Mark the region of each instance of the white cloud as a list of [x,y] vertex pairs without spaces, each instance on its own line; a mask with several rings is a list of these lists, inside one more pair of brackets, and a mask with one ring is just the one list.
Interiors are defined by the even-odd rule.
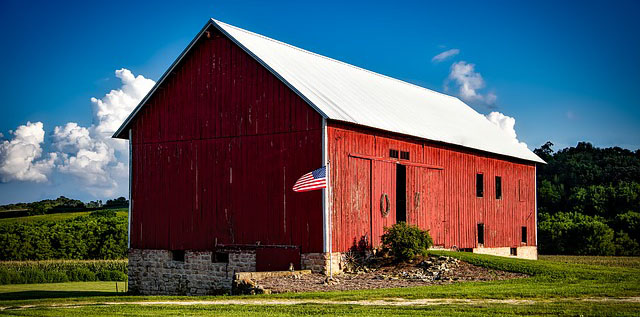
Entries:
[[80,126],[76,123],[70,122],[63,126],[54,127],[53,146],[58,152],[61,162],[58,166],[59,171],[73,176],[82,182],[86,189],[92,194],[97,195],[109,196],[118,190],[118,180],[126,180],[128,169],[128,149],[126,141],[111,139],[112,135],[153,86],[155,82],[140,75],[136,76],[130,71],[126,69],[115,70],[116,77],[120,78],[122,85],[119,89],[111,91],[101,98],[91,98],[93,109],[93,125],[88,128]]
[[123,86],[117,90],[112,90],[101,99],[95,98],[91,98],[94,116],[94,126],[95,132],[103,138],[110,138],[136,106],[146,95],[156,82],[141,75],[136,76],[129,70],[124,68],[115,71],[116,77],[120,78]]
[[488,105],[493,105],[496,101],[498,96],[491,92],[484,94],[478,91],[485,88],[486,84],[481,74],[475,71],[475,65],[464,61],[459,61],[452,65],[447,81],[453,81],[458,87],[458,95],[466,101],[478,101],[486,103]]
[[0,179],[3,183],[15,180],[24,181],[45,182],[48,180],[47,176],[54,166],[57,156],[55,153],[48,154],[48,158],[37,161],[42,155],[42,149],[41,145],[44,141],[45,133],[42,122],[29,123],[19,126],[16,130],[11,132],[14,136],[12,140],[5,140],[0,145]]
[[458,49],[450,49],[436,55],[432,58],[432,62],[437,62],[435,63],[441,62],[445,60],[450,57],[452,57],[460,53],[460,50]]
[[486,116],[487,119],[498,127],[517,144],[519,144],[522,146],[527,147],[526,143],[521,142],[517,139],[517,135],[515,129],[515,125],[516,121],[514,117],[507,116],[499,112],[494,111],[487,115]]

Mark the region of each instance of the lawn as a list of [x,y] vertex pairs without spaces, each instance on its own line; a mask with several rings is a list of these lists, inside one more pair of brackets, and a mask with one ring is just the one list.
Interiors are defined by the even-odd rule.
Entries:
[[554,255],[541,255],[539,258],[546,261],[558,262],[572,264],[580,264],[599,265],[606,266],[627,267],[640,269],[640,257],[622,256],[576,256]]
[[[433,252],[456,257],[471,263],[491,268],[530,274],[529,278],[501,281],[458,283],[446,285],[393,289],[335,292],[295,293],[253,296],[221,296],[197,297],[175,296],[116,296],[114,282],[73,283],[18,285],[5,285],[0,288],[0,308],[21,305],[37,305],[32,308],[19,310],[11,309],[0,310],[0,314],[11,314],[33,316],[66,315],[80,315],[84,316],[124,314],[143,315],[262,315],[266,314],[287,316],[300,314],[365,315],[507,315],[515,314],[528,315],[640,315],[640,270],[634,263],[622,267],[584,264],[579,258],[568,264],[556,259],[534,261],[465,253]],[[361,305],[362,301],[382,300],[386,301],[391,299],[417,300],[424,299],[444,299],[471,300],[471,303],[451,303],[417,306]],[[174,305],[179,302],[190,301],[223,301],[230,300],[263,301],[260,306],[248,301],[245,305],[206,305],[195,303],[191,305]],[[268,305],[273,300],[282,301],[297,301],[295,305]],[[151,305],[142,305],[138,302],[176,301],[171,305],[159,303]],[[56,307],[51,305],[73,305],[74,308]],[[117,305],[102,305],[114,301]],[[361,301],[358,303],[350,303],[345,301]],[[324,304],[317,301],[329,301]]]
[[[74,218],[76,217],[89,215],[92,212],[88,211],[82,212],[55,213],[49,214],[28,216],[24,216],[8,218],[0,218],[0,225],[4,224],[15,223],[23,223],[39,221],[59,221]],[[128,212],[126,208],[121,208],[119,209],[115,209],[117,216],[126,218],[128,216]]]

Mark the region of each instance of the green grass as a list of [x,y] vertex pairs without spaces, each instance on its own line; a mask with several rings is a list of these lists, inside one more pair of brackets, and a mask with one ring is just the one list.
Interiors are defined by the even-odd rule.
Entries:
[[34,308],[19,310],[10,310],[0,311],[0,315],[27,316],[102,316],[125,315],[164,316],[266,316],[328,315],[333,316],[465,316],[527,315],[546,315],[593,316],[636,316],[640,310],[640,304],[559,302],[561,303],[539,303],[527,305],[506,305],[502,304],[464,305],[412,306],[408,307],[386,306],[332,305],[305,304],[295,305],[195,305],[191,306],[161,305],[144,306],[136,305],[100,305],[60,308]]
[[[56,213],[51,214],[39,215],[27,216],[23,216],[10,218],[6,218],[0,219],[0,225],[4,224],[15,223],[23,223],[41,221],[59,221],[88,215],[92,212],[88,211],[83,212]],[[128,216],[128,212],[126,208],[122,209],[115,209],[117,216],[125,218]]]
[[68,304],[91,304],[75,308],[42,307],[33,309],[0,311],[4,313],[44,316],[53,315],[81,315],[85,316],[122,314],[169,315],[185,314],[190,315],[208,315],[270,314],[283,316],[302,314],[359,315],[501,315],[507,314],[542,315],[639,315],[640,303],[602,302],[592,302],[580,298],[640,297],[640,270],[633,265],[625,267],[567,263],[545,260],[534,261],[466,253],[430,252],[434,254],[446,254],[474,264],[490,268],[530,274],[529,278],[484,282],[472,282],[409,288],[335,292],[293,293],[238,297],[230,297],[234,299],[250,298],[255,299],[314,299],[338,301],[355,300],[386,300],[392,298],[415,299],[432,298],[485,299],[534,299],[534,304],[522,304],[442,305],[423,307],[407,307],[303,304],[290,306],[264,305],[241,305],[231,306],[197,305],[191,306],[163,305],[145,306],[128,304],[105,306],[98,305],[105,302],[159,301],[214,300],[231,299],[227,296],[192,297],[182,296],[115,296],[115,282],[42,284],[22,285],[5,285],[0,288],[0,306]]
[[583,264],[607,266],[626,267],[640,269],[640,257],[622,256],[576,256],[554,255],[542,255],[538,257],[545,261],[558,262],[570,264]]
[[22,284],[0,285],[0,306],[4,306],[8,301],[23,300],[37,300],[32,302],[37,302],[41,299],[80,298],[90,296],[106,296],[119,295],[116,292],[116,283],[118,286],[118,291],[123,292],[126,288],[126,282],[106,282],[101,281],[97,282],[78,282],[56,283],[34,284]]

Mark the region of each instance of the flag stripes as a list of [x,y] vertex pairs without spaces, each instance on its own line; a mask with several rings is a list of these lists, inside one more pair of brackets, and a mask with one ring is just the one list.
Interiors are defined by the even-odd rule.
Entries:
[[298,192],[302,192],[326,188],[326,167],[322,167],[311,172],[305,174],[299,178],[296,182],[293,187],[293,191]]

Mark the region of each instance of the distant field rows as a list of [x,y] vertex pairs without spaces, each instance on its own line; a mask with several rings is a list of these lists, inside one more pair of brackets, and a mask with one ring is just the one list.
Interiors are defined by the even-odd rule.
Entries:
[[[85,211],[83,212],[55,213],[51,214],[40,215],[26,216],[7,218],[0,219],[0,225],[4,224],[15,223],[23,223],[39,221],[59,221],[73,218],[81,216],[89,215],[92,211]],[[115,208],[117,216],[126,218],[128,214],[127,208],[120,208],[116,210]]]

